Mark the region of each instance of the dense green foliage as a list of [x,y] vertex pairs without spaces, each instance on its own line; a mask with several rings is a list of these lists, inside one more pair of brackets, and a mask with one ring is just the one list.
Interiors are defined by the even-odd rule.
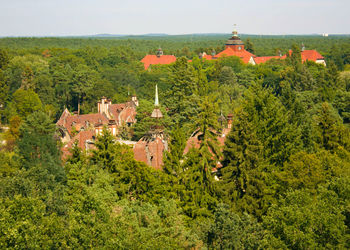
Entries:
[[[2,126],[9,126],[0,133],[0,248],[60,248],[187,249],[191,248],[202,249],[345,249],[350,247],[350,50],[349,37],[249,37],[248,47],[258,55],[269,55],[292,48],[296,52],[285,60],[273,60],[256,66],[246,65],[237,57],[228,57],[213,61],[200,60],[196,55],[200,52],[219,51],[227,36],[211,36],[140,37],[103,39],[95,38],[0,38],[0,113]],[[119,136],[124,139],[138,140],[156,123],[150,117],[153,107],[154,87],[157,83],[160,94],[160,108],[164,117],[157,125],[163,126],[169,139],[169,151],[165,152],[163,170],[156,170],[134,159],[130,147],[117,142],[106,128],[96,139],[94,150],[84,152],[75,144],[69,158],[62,163],[59,149],[60,145],[54,123],[65,108],[82,113],[96,112],[96,102],[102,95],[111,98],[114,103],[127,101],[133,93],[140,99],[135,125],[131,127],[124,126]],[[146,72],[139,61],[147,52],[156,50],[160,43],[166,54],[174,53],[179,58],[174,64],[154,66]],[[311,62],[302,64],[298,46],[302,41],[309,48],[319,50],[327,59],[327,67]],[[228,122],[225,118],[230,112],[233,116],[232,127],[226,136],[224,146],[219,143]],[[185,151],[187,138],[199,137],[198,146]]]

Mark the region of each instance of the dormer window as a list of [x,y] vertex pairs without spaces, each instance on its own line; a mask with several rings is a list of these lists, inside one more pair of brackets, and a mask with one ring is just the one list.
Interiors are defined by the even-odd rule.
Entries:
[[238,50],[241,50],[243,48],[240,46],[239,45]]

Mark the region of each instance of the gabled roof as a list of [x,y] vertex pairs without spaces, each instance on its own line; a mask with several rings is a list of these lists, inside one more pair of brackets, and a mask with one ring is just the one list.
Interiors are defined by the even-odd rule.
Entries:
[[243,49],[239,51],[236,51],[229,47],[226,48],[226,49],[216,55],[215,54],[215,58],[217,58],[227,56],[235,56],[240,57],[243,61],[244,63],[248,63],[250,61],[251,57],[255,58],[255,55]]
[[66,108],[59,119],[56,124],[59,126],[65,127],[64,126],[66,125],[66,121],[67,117],[71,116],[71,115],[67,108]]
[[324,58],[318,51],[314,50],[305,50],[301,52],[302,62],[309,61],[315,61],[316,63],[316,60],[324,60]]
[[255,57],[254,60],[256,64],[264,63],[268,61],[268,60],[275,59],[284,59],[287,57],[285,56],[281,56],[283,57],[277,56],[265,56],[261,57]]
[[[301,58],[303,63],[307,61],[312,61],[316,62],[318,60],[324,60],[324,58],[318,51],[314,50],[303,50],[305,51],[301,51]],[[274,56],[256,57],[254,59],[256,64],[264,63],[269,60],[274,58],[277,59],[286,59],[286,55],[284,55],[280,57],[278,56]],[[292,53],[292,50],[289,50],[289,55],[293,54]]]
[[85,125],[90,125],[94,126],[96,124],[100,123],[104,124],[108,124],[108,118],[103,115],[99,113],[94,113],[96,114],[75,115],[71,115],[66,117],[64,122],[66,124],[62,125],[60,124],[64,123],[61,120],[61,118],[57,124],[57,125],[62,126],[64,126],[68,131],[71,135],[73,127],[75,127],[78,132],[81,128],[87,126]]
[[153,64],[168,64],[172,63],[176,61],[176,57],[173,55],[159,55],[161,56],[153,55],[147,55],[140,61],[145,64],[144,65],[145,69],[148,69],[149,66]]

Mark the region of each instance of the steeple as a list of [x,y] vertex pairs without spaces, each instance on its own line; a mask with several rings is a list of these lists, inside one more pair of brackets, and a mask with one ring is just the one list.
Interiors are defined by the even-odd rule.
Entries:
[[158,90],[157,85],[156,83],[156,87],[155,90],[156,88],[155,93],[155,105],[156,107],[159,106],[158,94]]
[[305,46],[303,42],[301,46],[301,51],[304,51],[305,50]]
[[237,37],[238,38],[237,26],[236,28],[237,24],[234,24],[234,29],[232,33],[233,35],[233,37]]
[[158,90],[158,89],[156,84],[155,93],[155,107],[152,113],[151,117],[154,118],[158,118],[158,119],[163,117],[163,116],[159,108]]
[[225,43],[226,48],[231,48],[235,51],[245,50],[244,49],[244,44],[240,39],[238,35],[238,33],[236,27],[236,23],[234,26],[234,29],[232,33],[233,34],[232,37],[227,40],[226,45]]

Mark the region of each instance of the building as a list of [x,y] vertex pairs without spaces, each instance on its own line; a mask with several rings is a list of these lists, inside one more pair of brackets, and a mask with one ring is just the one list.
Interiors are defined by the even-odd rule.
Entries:
[[104,125],[110,130],[112,135],[117,136],[118,134],[118,129],[122,126],[132,126],[136,121],[136,108],[138,105],[138,101],[136,96],[132,96],[131,101],[124,103],[116,104],[112,104],[112,101],[103,96],[97,105],[98,113],[81,115],[79,114],[71,114],[66,108],[63,112],[59,120],[57,121],[56,126],[58,127],[59,135],[63,144],[62,152],[64,158],[68,156],[70,150],[76,141],[78,142],[78,146],[83,150],[88,150],[93,148],[95,137],[102,132]]
[[151,65],[168,64],[172,63],[176,61],[176,57],[173,55],[164,55],[162,50],[160,47],[157,51],[156,55],[146,55],[141,61],[144,65],[145,70],[149,69],[149,68]]
[[[244,63],[254,65],[264,63],[272,59],[286,59],[287,55],[272,56],[268,56],[258,57],[245,49],[244,42],[240,38],[235,27],[232,33],[232,37],[227,40],[225,44],[225,49],[216,55],[214,51],[210,56],[204,52],[199,55],[200,59],[213,60],[223,57],[236,56],[240,58]],[[152,65],[159,64],[168,64],[172,63],[176,61],[176,57],[173,55],[163,55],[163,51],[159,48],[156,55],[147,55],[140,61],[143,63],[146,70]],[[326,65],[325,59],[320,53],[315,50],[305,50],[305,46],[302,45],[301,53],[302,61],[303,63],[307,61],[312,61],[316,63]],[[289,54],[293,53],[290,49]],[[192,60],[189,60],[190,63]]]
[[134,154],[134,158],[139,161],[145,162],[147,165],[151,166],[156,169],[162,169],[163,163],[163,157],[164,151],[168,151],[168,144],[167,139],[164,133],[164,128],[160,125],[160,121],[163,117],[161,110],[159,109],[158,90],[156,84],[155,97],[155,104],[154,109],[151,115],[152,118],[156,120],[156,125],[151,128],[150,129],[147,134],[142,137],[134,146],[133,150]]
[[[264,63],[272,59],[286,59],[287,55],[272,56],[268,56],[258,57],[251,53],[245,50],[244,43],[239,39],[238,33],[236,29],[234,29],[232,37],[226,42],[225,46],[225,50],[215,55],[203,55],[202,58],[209,60],[217,59],[221,57],[228,56],[236,56],[240,58],[244,63],[248,63],[254,65]],[[301,53],[302,62],[311,61],[320,64],[326,65],[324,58],[320,53],[315,50],[305,50],[304,44],[302,44]],[[291,55],[293,51],[289,50],[289,54]]]
[[255,55],[251,53],[246,50],[245,49],[243,41],[239,38],[238,33],[236,29],[234,29],[232,37],[227,40],[225,44],[225,50],[224,50],[217,54],[208,55],[204,55],[203,58],[209,60],[217,59],[222,57],[235,56],[239,57],[244,63],[248,63],[254,65],[256,64],[254,60]]

